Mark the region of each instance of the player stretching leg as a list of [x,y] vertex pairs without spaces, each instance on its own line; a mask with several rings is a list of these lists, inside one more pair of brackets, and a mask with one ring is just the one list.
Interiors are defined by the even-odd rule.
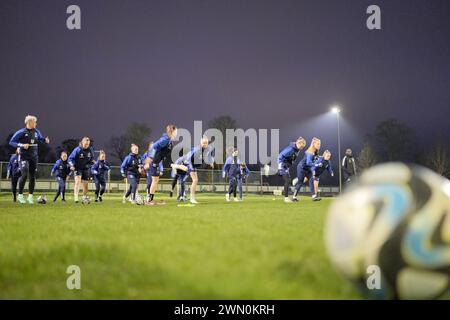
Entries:
[[285,148],[281,151],[278,157],[278,174],[283,177],[284,183],[284,202],[292,202],[289,198],[289,190],[291,182],[290,169],[297,157],[299,152],[306,146],[306,142],[303,137],[299,137],[296,141],[291,143]]
[[84,137],[81,141],[79,146],[73,150],[68,159],[68,161],[70,168],[74,173],[75,180],[74,189],[74,199],[75,203],[78,203],[79,189],[82,184],[83,191],[82,203],[90,203],[90,199],[88,196],[88,184],[90,177],[90,168],[94,162],[94,150],[90,143],[90,138]]
[[125,158],[120,168],[122,176],[127,179],[129,183],[129,187],[126,193],[123,198],[123,203],[125,203],[127,198],[131,195],[131,202],[136,205],[136,194],[138,187],[140,179],[140,175],[143,171],[143,165],[142,158],[138,155],[139,150],[138,146],[132,143],[131,147],[131,151],[129,155]]
[[60,195],[62,202],[65,202],[66,182],[71,172],[70,167],[67,160],[68,157],[67,152],[63,151],[62,150],[59,161],[58,159],[51,170],[51,176],[55,176],[58,184],[58,189],[53,201],[55,203]]
[[320,196],[319,195],[319,185],[320,177],[325,170],[327,170],[332,177],[334,176],[330,160],[331,156],[331,152],[329,150],[325,150],[323,154],[323,156],[319,157],[312,168],[312,175],[314,182],[314,195],[313,200],[317,201],[321,200]]
[[239,201],[237,197],[237,192],[238,178],[242,175],[241,168],[241,162],[238,156],[238,150],[234,149],[231,156],[227,158],[223,167],[222,174],[222,178],[228,177],[229,181],[229,187],[228,191],[226,195],[226,201],[230,203],[230,198],[231,194],[233,194],[235,202]]
[[11,190],[13,197],[13,202],[16,202],[17,198],[17,189],[18,181],[20,177],[19,154],[20,150],[21,149],[17,148],[15,154],[11,155],[7,168],[7,174],[6,179],[11,179]]
[[198,177],[197,170],[200,168],[205,168],[209,165],[212,169],[214,164],[214,159],[212,155],[212,150],[209,146],[209,142],[207,137],[202,137],[200,142],[200,146],[194,147],[186,156],[186,160],[187,166],[189,170],[192,181],[190,192],[190,202],[194,204],[198,203],[195,196],[196,194],[196,189],[198,182]]
[[298,201],[297,196],[303,184],[307,181],[309,181],[310,191],[313,195],[313,201],[316,197],[314,194],[314,185],[312,177],[312,168],[315,162],[318,158],[318,153],[320,149],[321,143],[320,139],[314,137],[309,148],[305,153],[303,159],[299,163],[297,167],[297,177],[295,183],[295,188],[293,197],[293,201],[296,202]]
[[17,200],[22,204],[26,203],[23,192],[28,176],[29,178],[29,190],[28,203],[33,204],[33,195],[35,184],[38,161],[38,142],[49,144],[50,141],[48,137],[44,138],[40,131],[36,129],[37,125],[37,117],[29,115],[25,119],[25,128],[19,130],[13,135],[9,143],[12,147],[20,149],[19,154],[19,164],[21,175],[18,181],[19,187],[19,192]]
[[156,203],[153,200],[159,181],[161,170],[161,164],[166,158],[170,156],[172,148],[172,141],[176,138],[177,134],[177,129],[175,125],[171,124],[166,127],[166,133],[159,139],[155,142],[149,152],[148,156],[145,160],[145,169],[150,171],[152,177],[152,181],[150,189],[149,198],[148,204],[152,205]]
[[106,189],[106,176],[107,172],[111,170],[109,165],[106,162],[106,154],[102,149],[99,153],[98,159],[91,168],[91,173],[94,179],[96,189],[95,192],[95,202],[102,201],[102,197]]
[[186,161],[186,156],[183,156],[178,159],[172,164],[171,165],[172,169],[172,173],[171,174],[173,179],[172,182],[172,189],[171,194],[173,191],[178,181],[180,181],[180,187],[179,192],[177,197],[177,201],[180,202],[185,201],[186,194],[185,187],[186,181],[190,174]]

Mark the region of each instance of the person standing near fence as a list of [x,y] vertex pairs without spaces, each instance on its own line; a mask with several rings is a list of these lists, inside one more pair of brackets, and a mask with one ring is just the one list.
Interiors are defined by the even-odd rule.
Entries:
[[129,187],[126,193],[123,197],[123,203],[126,203],[126,199],[131,196],[131,202],[136,205],[136,194],[139,184],[140,180],[140,176],[143,171],[143,165],[142,158],[139,154],[139,147],[133,143],[131,146],[131,151],[129,155],[124,159],[120,168],[121,173],[124,178],[126,178],[129,184]]
[[17,148],[15,153],[10,157],[7,168],[7,174],[6,179],[11,179],[11,190],[13,197],[13,202],[17,202],[17,189],[18,181],[20,177],[19,156],[20,149],[18,148]]
[[232,195],[233,193],[234,201],[238,202],[237,194],[238,180],[242,176],[241,165],[241,161],[238,157],[238,150],[234,149],[231,155],[227,158],[223,167],[222,173],[222,177],[225,178],[227,177],[229,180],[229,186],[228,191],[226,194],[226,202],[230,202],[231,193]]
[[241,165],[241,169],[240,174],[238,177],[238,182],[239,200],[242,201],[243,201],[243,185],[250,174],[250,172],[248,168],[245,163],[246,162],[242,162]]
[[[33,196],[35,185],[38,160],[38,142],[48,144],[50,143],[49,138],[43,136],[37,128],[37,117],[28,114],[25,118],[25,128],[18,130],[12,137],[9,143],[13,148],[19,148],[19,166],[21,175],[18,181],[19,189],[17,200],[22,204],[24,204],[28,201],[29,205],[34,203]],[[27,201],[25,199],[23,193],[26,182],[29,176],[29,195]]]
[[341,164],[342,168],[342,172],[344,184],[347,185],[353,181],[357,173],[356,167],[356,163],[352,153],[352,149],[348,148],[347,148]]

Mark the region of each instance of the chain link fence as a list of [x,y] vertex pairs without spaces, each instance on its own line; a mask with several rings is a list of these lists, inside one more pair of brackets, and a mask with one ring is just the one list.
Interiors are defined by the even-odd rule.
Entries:
[[[245,180],[243,191],[247,193],[262,194],[268,193],[279,195],[283,189],[282,180],[278,177],[267,177],[260,171],[250,171],[249,175]],[[199,192],[226,192],[229,180],[222,178],[222,171],[217,169],[199,169],[198,174],[199,180],[197,190]],[[57,184],[54,177],[51,176],[52,164],[38,164],[36,191],[50,191],[57,189]],[[120,166],[112,166],[110,171],[107,175],[107,192],[123,192],[127,186],[120,172]],[[6,179],[7,169],[8,162],[0,162],[0,192],[5,192],[10,190],[9,180]],[[158,187],[158,191],[169,191],[171,188],[171,169],[165,168]],[[322,194],[336,194],[339,190],[335,187],[321,187]],[[144,191],[146,186],[144,177],[141,181],[139,189]],[[70,178],[67,186],[69,190],[73,187],[73,178]],[[303,187],[301,192],[308,192],[309,188]],[[89,188],[94,188],[93,183]],[[189,179],[187,185],[189,187]]]

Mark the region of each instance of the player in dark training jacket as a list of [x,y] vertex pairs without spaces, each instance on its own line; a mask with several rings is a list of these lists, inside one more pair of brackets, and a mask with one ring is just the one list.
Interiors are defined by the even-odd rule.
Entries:
[[129,155],[124,159],[120,168],[121,173],[123,177],[127,179],[129,184],[129,188],[123,198],[123,203],[126,203],[126,199],[131,195],[131,202],[136,205],[136,194],[140,180],[140,176],[143,171],[143,165],[141,156],[138,154],[139,150],[138,146],[132,143],[131,147],[131,151]]
[[25,128],[19,130],[13,135],[9,143],[12,147],[20,149],[19,154],[19,164],[21,175],[18,182],[19,186],[19,193],[17,199],[21,204],[26,203],[23,193],[24,187],[29,176],[29,190],[28,203],[32,204],[34,203],[33,196],[35,184],[38,161],[38,142],[48,144],[50,141],[48,137],[44,138],[40,131],[36,129],[37,125],[37,117],[29,115],[25,119]]
[[303,137],[299,137],[295,142],[291,142],[288,146],[281,151],[278,157],[278,174],[283,177],[284,183],[284,202],[292,202],[289,198],[289,190],[291,182],[290,169],[297,157],[299,152],[306,146],[306,142]]
[[154,143],[146,159],[144,164],[145,170],[149,170],[152,177],[152,181],[149,196],[149,200],[148,204],[152,205],[156,203],[153,200],[159,182],[160,174],[160,163],[164,161],[167,157],[171,157],[172,146],[172,141],[176,138],[177,134],[177,127],[172,124],[166,126],[166,133],[159,139]]
[[90,177],[90,169],[94,162],[94,150],[90,143],[90,138],[84,137],[81,141],[79,146],[73,150],[68,159],[68,162],[72,171],[74,171],[75,180],[74,191],[74,197],[75,203],[78,203],[78,199],[80,184],[83,188],[83,192],[82,203],[90,203],[90,200],[88,196],[88,184]]
[[71,173],[70,167],[67,160],[68,157],[66,152],[62,150],[59,161],[58,159],[51,170],[51,175],[55,177],[58,184],[58,189],[53,201],[56,202],[59,196],[61,195],[61,200],[65,203],[66,182],[69,177]]
[[21,173],[20,174],[19,158],[19,154],[20,150],[18,147],[15,154],[11,155],[7,168],[7,175],[6,179],[11,179],[11,190],[13,197],[13,201],[16,202],[17,198],[17,186]]
[[295,188],[293,197],[292,201],[296,202],[298,201],[297,196],[300,190],[304,183],[309,182],[310,190],[313,196],[313,200],[315,199],[314,192],[314,186],[312,177],[313,167],[315,162],[318,158],[318,153],[320,149],[321,145],[320,139],[314,137],[309,148],[305,153],[303,159],[299,163],[297,167],[297,178],[294,180],[295,184]]
[[330,160],[331,156],[331,152],[328,150],[323,151],[323,155],[318,158],[314,163],[313,167],[312,168],[312,178],[314,182],[314,193],[313,200],[317,201],[321,200],[320,196],[319,195],[319,187],[320,177],[326,170],[332,177],[334,176],[334,172],[333,172]]
[[223,167],[222,174],[223,178],[227,177],[229,180],[229,186],[228,191],[226,194],[226,201],[230,203],[230,197],[233,193],[235,203],[238,202],[237,194],[238,180],[242,175],[241,166],[241,161],[238,157],[238,150],[234,149],[231,155],[227,158]]
[[187,200],[186,197],[186,181],[190,175],[190,171],[187,166],[186,155],[179,158],[172,164],[171,163],[172,170],[171,174],[172,180],[170,195],[171,197],[178,181],[180,182],[180,187],[179,192],[177,197],[177,201],[180,202]]
[[110,172],[110,166],[106,162],[106,154],[102,149],[99,153],[98,159],[91,168],[91,175],[93,176],[96,188],[95,193],[95,202],[102,201],[102,197],[106,189],[106,175],[109,170]]

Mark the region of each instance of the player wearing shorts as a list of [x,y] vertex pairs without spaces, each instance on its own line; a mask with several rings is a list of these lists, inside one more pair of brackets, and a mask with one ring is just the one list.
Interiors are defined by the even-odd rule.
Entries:
[[90,143],[90,138],[84,137],[81,141],[79,146],[73,150],[68,159],[68,162],[72,171],[73,171],[75,179],[74,192],[74,199],[75,203],[78,203],[79,189],[81,184],[83,189],[82,203],[90,203],[90,200],[88,196],[88,184],[90,177],[90,169],[94,162],[94,150]]

